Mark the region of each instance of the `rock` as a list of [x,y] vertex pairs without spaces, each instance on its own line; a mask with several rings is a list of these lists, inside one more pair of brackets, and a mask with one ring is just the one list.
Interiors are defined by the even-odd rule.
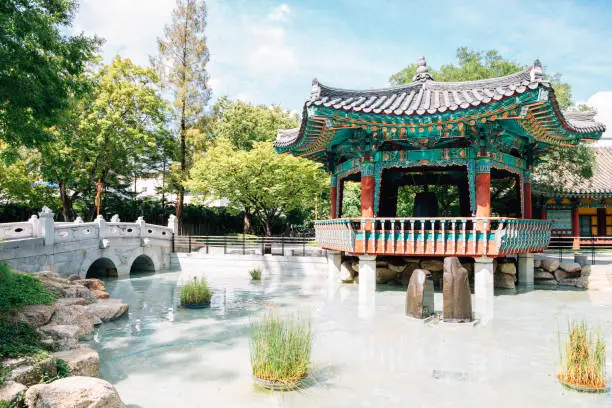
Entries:
[[569,277],[569,273],[561,269],[556,269],[558,270],[554,271],[554,277],[558,282],[562,282],[560,281]]
[[470,322],[472,318],[471,296],[467,271],[461,264],[457,257],[445,257],[443,265],[444,272],[443,275],[443,317],[444,321],[459,322]]
[[81,280],[82,278],[80,276],[76,275],[71,275],[66,279],[69,280],[71,282],[78,281],[76,280]]
[[589,258],[585,255],[575,254],[574,257],[574,262],[579,264],[580,266],[584,267],[588,263],[587,259]]
[[503,263],[499,264],[498,269],[500,273],[512,275],[516,275],[517,272],[515,263],[509,262],[507,263]]
[[49,271],[42,271],[35,274],[38,278],[48,278],[58,280],[66,280],[60,276],[58,273]]
[[359,261],[357,260],[353,260],[352,262],[352,266],[353,270],[357,273],[359,272]]
[[92,295],[96,298],[99,299],[108,299],[110,296],[111,295],[107,292],[103,290],[91,290]]
[[428,275],[423,269],[415,269],[412,273],[408,286],[406,297],[406,315],[419,319],[423,319],[434,313],[434,293],[433,282],[430,275]]
[[589,290],[607,290],[612,288],[612,267],[609,265],[586,265],[582,267],[580,281],[580,285]]
[[77,325],[79,328],[78,335],[80,339],[92,333],[94,328],[94,317],[85,306],[77,305],[73,305],[69,306],[58,306],[51,320],[51,323],[57,325]]
[[45,289],[55,294],[58,298],[66,297],[64,293],[65,289],[71,286],[71,282],[66,279],[60,278],[56,278],[48,276],[43,273],[38,273],[33,275],[34,276],[39,279],[39,280]]
[[73,298],[81,298],[85,299],[87,303],[93,303],[96,299],[89,289],[84,286],[80,285],[72,285],[65,288],[63,292],[64,297]]
[[105,287],[104,282],[99,279],[91,278],[87,278],[89,279],[80,279],[73,282],[74,284],[78,284],[86,287],[91,290],[97,290],[104,291]]
[[509,274],[500,272],[494,274],[494,287],[499,288],[509,289],[513,289],[515,288],[515,284],[514,275]]
[[541,266],[541,260],[539,259],[534,259],[534,268],[540,268]]
[[97,378],[78,376],[74,376],[57,380],[49,384],[38,384],[28,389],[25,395],[25,399],[26,405],[30,408],[123,408],[126,407],[121,400],[117,391],[111,384],[106,381]]
[[61,298],[56,300],[55,305],[58,306],[62,306],[79,305],[84,306],[88,304],[86,299],[82,298]]
[[397,274],[399,274],[403,273],[406,269],[408,265],[404,264],[395,264],[389,263],[388,266],[388,268]]
[[84,376],[97,377],[99,373],[100,362],[98,352],[86,345],[82,345],[77,348],[71,350],[52,353],[57,358],[63,360],[67,363],[73,376]]
[[9,372],[6,377],[6,380],[22,384],[26,386],[31,386],[39,383],[43,380],[47,380],[56,376],[57,375],[55,358],[50,355],[43,358],[37,357],[36,359],[28,357],[4,360],[2,363],[4,367],[8,368]]
[[423,269],[427,270],[431,272],[440,272],[444,269],[444,264],[441,260],[437,259],[423,259],[420,263],[420,268]]
[[573,262],[564,262],[560,263],[559,268],[560,269],[571,274],[575,274],[577,273],[579,274],[582,268],[580,264]]
[[44,335],[49,336],[53,341],[55,351],[56,350],[66,350],[74,348],[78,346],[79,332],[80,328],[76,325],[57,325],[51,324],[49,325],[41,326],[38,330]]
[[553,272],[559,268],[560,262],[556,260],[548,259],[543,259],[541,262],[541,267],[548,272]]
[[567,278],[559,280],[558,279],[558,284],[561,286],[582,287],[581,278],[577,277],[578,278]]
[[341,267],[341,272],[343,277],[342,280],[343,283],[352,283],[354,280],[356,275],[356,271],[353,269],[351,260],[346,260],[342,262]]
[[554,277],[552,273],[540,270],[536,271],[534,271],[534,279],[537,280],[554,280]]
[[124,314],[128,309],[128,305],[124,303],[118,299],[97,299],[96,302],[86,306],[89,313],[97,317],[104,322],[114,320],[118,318]]
[[376,283],[379,284],[385,284],[395,279],[397,275],[397,273],[390,269],[386,267],[377,267],[376,270]]
[[13,322],[21,322],[33,327],[39,327],[44,325],[48,323],[55,310],[54,306],[44,305],[27,305],[22,307],[19,311],[15,312],[12,318]]
[[19,394],[26,391],[27,387],[23,384],[12,381],[8,381],[3,384],[5,385],[0,386],[0,401],[9,403],[8,407],[10,404],[16,401],[19,396]]

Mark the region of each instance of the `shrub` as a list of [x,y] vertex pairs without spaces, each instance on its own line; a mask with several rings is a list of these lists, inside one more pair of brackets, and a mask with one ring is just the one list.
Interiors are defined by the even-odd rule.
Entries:
[[199,280],[195,277],[194,280],[184,285],[181,289],[181,292],[180,296],[182,305],[193,305],[202,304],[210,302],[212,295],[212,290],[208,286],[206,282],[203,278]]
[[63,360],[58,358],[56,360],[57,378],[63,378],[71,376],[71,372],[70,368],[67,363]]
[[252,373],[255,377],[263,380],[281,384],[289,387],[297,385],[302,378],[306,375],[310,365],[312,334],[309,320],[293,315],[283,319],[271,312],[260,319],[251,322],[250,354]]
[[40,336],[34,328],[22,323],[18,323],[8,322],[0,320],[0,359],[7,357],[18,357],[26,355],[30,355],[38,353],[43,350],[40,340]]
[[0,310],[10,311],[18,309],[26,305],[35,304],[51,304],[55,300],[55,296],[44,288],[38,279],[30,275],[14,272],[8,265],[4,263],[0,265],[0,295]]
[[249,272],[250,275],[252,280],[261,280],[262,270],[258,268],[253,268],[255,269],[251,269]]
[[574,385],[595,389],[606,389],[606,372],[605,368],[606,354],[606,345],[599,331],[590,329],[585,322],[570,322],[568,325],[568,332],[563,341],[560,341],[560,363],[561,367],[557,375],[560,381]]

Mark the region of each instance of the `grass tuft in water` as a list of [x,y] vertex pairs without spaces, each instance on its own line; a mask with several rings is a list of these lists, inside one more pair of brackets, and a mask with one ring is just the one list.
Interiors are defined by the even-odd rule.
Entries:
[[189,282],[182,287],[180,292],[181,304],[186,305],[198,305],[210,302],[213,292],[208,286],[204,278],[198,279],[194,277],[193,281]]
[[261,280],[262,270],[259,268],[256,268],[249,270],[249,275],[250,275],[252,280],[257,280],[257,281]]
[[257,378],[274,383],[282,384],[288,387],[296,386],[307,373],[310,366],[312,335],[310,323],[308,319],[294,315],[282,318],[271,311],[262,317],[251,322],[250,355],[251,359],[252,373]]
[[605,363],[606,359],[606,345],[599,331],[589,328],[587,324],[583,321],[570,321],[568,325],[568,332],[560,342],[560,363],[561,367],[557,375],[558,379],[563,382],[577,386],[592,389],[603,390],[607,388]]

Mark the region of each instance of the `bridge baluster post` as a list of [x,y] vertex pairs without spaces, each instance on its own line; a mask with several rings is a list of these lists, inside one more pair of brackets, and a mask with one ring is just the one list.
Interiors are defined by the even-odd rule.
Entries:
[[172,213],[169,217],[168,222],[168,227],[172,229],[172,233],[176,235],[178,234],[178,218],[173,214]]
[[29,220],[29,222],[32,226],[32,236],[35,237],[42,237],[42,233],[41,222],[37,215],[32,215]]
[[40,232],[44,240],[44,246],[53,246],[54,244],[55,231],[54,230],[54,214],[48,207],[44,206],[39,214]]

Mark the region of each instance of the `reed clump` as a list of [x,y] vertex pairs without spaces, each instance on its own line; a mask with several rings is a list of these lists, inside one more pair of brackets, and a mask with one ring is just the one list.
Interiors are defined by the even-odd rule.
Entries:
[[249,271],[249,275],[250,275],[252,280],[257,280],[257,281],[261,280],[262,272],[263,271],[259,268],[255,268],[250,270]]
[[213,292],[208,286],[205,279],[203,278],[198,279],[194,277],[194,279],[183,286],[180,293],[181,304],[186,305],[199,305],[209,303],[211,299]]
[[598,330],[591,329],[584,321],[573,321],[568,323],[568,332],[560,342],[560,369],[557,376],[561,382],[577,386],[577,387],[595,390],[605,390],[607,386],[606,381],[606,369],[605,365],[606,357],[606,346],[601,334]]
[[271,311],[262,317],[251,322],[250,355],[253,376],[262,380],[283,385],[289,387],[297,386],[301,379],[305,377],[310,366],[312,335],[310,321],[297,315],[292,315],[282,318]]

